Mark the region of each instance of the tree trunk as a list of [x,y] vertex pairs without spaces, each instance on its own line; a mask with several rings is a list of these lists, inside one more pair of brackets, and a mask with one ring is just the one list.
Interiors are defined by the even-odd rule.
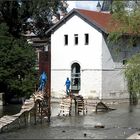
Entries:
[[138,103],[138,98],[136,93],[134,93],[130,92],[130,98],[129,99],[130,105],[137,105]]

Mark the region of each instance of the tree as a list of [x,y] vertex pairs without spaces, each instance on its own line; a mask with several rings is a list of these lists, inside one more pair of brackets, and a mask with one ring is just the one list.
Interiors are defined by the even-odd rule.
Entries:
[[22,39],[18,39],[10,35],[8,31],[9,30],[5,23],[1,23],[0,26],[0,71],[0,92],[4,92],[7,98],[6,97],[7,101],[12,96],[22,97],[23,96],[28,97],[34,92],[35,82],[35,72],[36,74],[35,67],[35,63],[36,57],[35,52],[31,46],[29,46],[25,40],[21,38]]
[[9,1],[1,0],[0,3],[0,12],[1,18],[3,22],[7,23],[7,25],[9,28],[9,32],[13,34],[14,36],[18,36],[20,34],[18,34],[20,31],[20,24],[21,24],[19,20],[18,12],[18,8],[19,8],[18,2],[13,0],[14,1]]
[[140,17],[140,12],[139,14],[140,6],[140,5],[137,1],[137,4],[134,0],[133,3],[128,1],[127,2],[124,0],[120,0],[122,1],[113,1],[112,6],[112,20],[110,24],[113,25],[115,25],[114,31],[111,33],[109,33],[109,40],[113,42],[118,42],[120,38],[121,40],[122,35],[128,35],[130,39],[130,41],[131,45],[133,40],[134,41],[136,37],[140,34],[140,29],[139,31],[140,25],[140,20],[138,20]]
[[[112,16],[111,27],[113,23],[113,26],[115,30],[113,32],[109,33],[108,40],[113,43],[116,43],[121,41],[123,36],[124,37],[127,38],[128,44],[124,44],[120,47],[125,47],[125,48],[134,46],[131,44],[135,44],[137,39],[139,38],[140,32],[140,20],[137,19],[140,19],[140,3],[137,1],[127,1],[123,0],[121,1],[114,1],[112,5]],[[126,68],[124,72],[128,83],[128,89],[130,96],[130,104],[137,104],[138,98],[139,93],[140,95],[140,87],[139,83],[140,75],[139,71],[140,59],[140,54],[136,54],[138,55],[134,56],[128,60],[128,63],[126,64]],[[117,27],[114,27],[115,26]]]
[[137,104],[138,100],[137,99],[140,93],[140,54],[138,54],[134,55],[130,60],[128,60],[125,71],[125,76],[127,77],[128,83],[128,90],[130,94],[130,104]]
[[[36,34],[41,36],[41,37],[45,35],[45,31],[47,31],[53,24],[52,19],[54,15],[59,21],[60,17],[60,11],[64,13],[65,14],[67,13],[66,8],[68,8],[64,6],[62,2],[63,1],[53,0],[39,0],[41,1],[35,0],[31,0],[28,4],[31,5],[32,5],[32,9],[28,9],[31,11],[32,11],[30,15],[30,16],[32,20],[32,22],[28,22],[30,23],[28,25],[26,21],[26,27],[30,25],[31,30]],[[24,1],[23,5],[28,5],[26,4],[28,3]]]
[[[67,13],[66,8],[68,7],[65,7],[62,1],[56,0],[10,0],[12,1],[6,0],[1,0],[0,3],[0,11],[1,19],[3,19],[7,24],[9,28],[9,32],[13,35],[17,37],[19,37],[22,31],[31,30],[36,34],[42,36],[43,36],[45,31],[51,27],[53,25],[52,20],[52,16],[58,16],[58,20],[60,15],[59,11],[64,11],[62,12]],[[28,22],[29,17],[32,20],[32,21]]]
[[1,0],[0,3],[0,61],[1,59],[0,66],[0,91],[5,93],[8,98],[13,94],[17,96],[24,96],[28,97],[29,95],[33,93],[34,89],[35,81],[35,63],[36,59],[35,50],[30,46],[28,45],[26,40],[22,38],[22,33],[26,32],[28,30],[33,31],[36,35],[40,37],[44,36],[45,31],[51,27],[53,25],[52,18],[53,15],[58,16],[58,20],[59,18],[59,11],[64,11],[62,12],[67,13],[63,1],[55,0]]

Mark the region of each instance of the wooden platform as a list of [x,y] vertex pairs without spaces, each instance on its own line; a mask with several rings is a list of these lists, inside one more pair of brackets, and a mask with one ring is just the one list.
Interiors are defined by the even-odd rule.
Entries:
[[71,97],[74,99],[75,103],[75,113],[79,113],[77,114],[82,113],[83,113],[83,115],[87,113],[87,101],[84,101],[86,100],[82,97],[84,96],[78,95]]
[[62,98],[62,100],[60,104],[60,111],[58,115],[58,116],[62,115],[65,116],[69,115],[70,116],[71,115],[72,103],[72,99],[69,97],[65,97],[67,98]]
[[[0,119],[0,132],[2,132],[6,129],[7,130],[10,126],[11,125],[15,122],[16,123],[18,123],[19,128],[21,125],[21,118],[23,118],[25,126],[31,119],[31,113],[35,114],[34,115],[34,124],[36,124],[36,120],[37,116],[41,115],[40,116],[41,120],[42,123],[42,117],[45,117],[49,114],[47,114],[48,112],[47,107],[49,106],[45,106],[46,100],[44,98],[44,94],[40,93],[41,92],[37,92],[33,94],[30,98],[30,99],[25,100],[24,104],[23,104],[19,113],[9,116],[10,115],[6,115],[1,118]],[[46,114],[42,114],[46,111],[47,112]]]
[[60,114],[59,112],[58,116],[62,115],[65,116],[69,116],[67,115],[71,116],[72,106],[72,101],[74,101],[75,109],[75,114],[78,114],[83,113],[83,114],[87,113],[87,108],[86,103],[83,97],[84,96],[78,95],[73,95],[66,97],[62,98],[62,100],[60,104]]

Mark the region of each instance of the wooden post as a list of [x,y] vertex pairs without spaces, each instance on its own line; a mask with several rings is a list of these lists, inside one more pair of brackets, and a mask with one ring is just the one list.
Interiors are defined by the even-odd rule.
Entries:
[[75,114],[77,114],[77,102],[75,97],[74,101],[75,99]]
[[41,122],[42,124],[43,112],[43,107],[42,105],[40,110],[41,112]]
[[24,112],[24,119],[25,127],[27,125],[26,120],[26,112]]
[[21,124],[20,126],[20,115],[18,118],[18,123],[20,129]]
[[27,120],[28,118],[28,125],[31,121],[31,113],[30,115],[31,111],[29,111],[28,114],[27,118],[28,116]]
[[4,93],[0,93],[0,105],[4,105]]
[[82,102],[83,114],[84,115],[85,114],[84,111],[85,107],[84,109],[84,100],[83,98]]
[[37,107],[37,103],[35,101],[34,112],[34,123],[36,126],[36,119]]
[[38,103],[39,105],[39,109],[38,107],[39,110],[39,114],[41,110],[40,100]]
[[70,102],[70,107],[69,116],[71,116],[72,108],[72,98],[70,96],[71,104]]
[[49,75],[49,79],[48,92],[48,122],[50,122],[51,110],[51,48],[49,44],[48,50],[48,54],[49,56],[48,57],[49,61],[48,59],[49,63],[48,62],[49,66],[49,71],[48,69]]
[[48,113],[47,118],[48,116],[48,120],[50,123],[51,109],[51,101],[50,103],[51,95],[51,51],[50,42],[51,41],[47,40],[48,44],[48,50],[46,51],[40,51],[39,58],[39,73],[42,73],[40,72],[45,71],[47,75],[47,82],[45,86],[45,91],[43,92],[47,93],[48,97],[47,96],[48,106]]
[[50,122],[51,111],[50,108],[51,108],[50,105],[51,107],[50,103],[51,105],[50,98],[50,94],[49,92],[48,104],[48,122]]
[[[79,116],[79,101],[77,101],[77,110]],[[79,100],[79,99],[78,98],[78,100]]]

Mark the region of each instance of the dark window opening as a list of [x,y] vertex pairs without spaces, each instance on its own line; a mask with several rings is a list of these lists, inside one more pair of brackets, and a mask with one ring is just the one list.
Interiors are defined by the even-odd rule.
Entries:
[[125,58],[123,61],[123,65],[124,65],[128,62],[127,61]]
[[75,92],[78,92],[81,88],[81,79],[80,66],[78,63],[73,63],[71,67],[71,90]]
[[85,45],[88,45],[89,43],[89,34],[85,34]]
[[137,47],[137,43],[136,40],[134,40],[132,45],[134,46],[132,47]]
[[78,45],[78,34],[76,34],[74,35],[75,39],[75,45]]
[[64,35],[64,44],[67,45],[68,45],[68,35]]

